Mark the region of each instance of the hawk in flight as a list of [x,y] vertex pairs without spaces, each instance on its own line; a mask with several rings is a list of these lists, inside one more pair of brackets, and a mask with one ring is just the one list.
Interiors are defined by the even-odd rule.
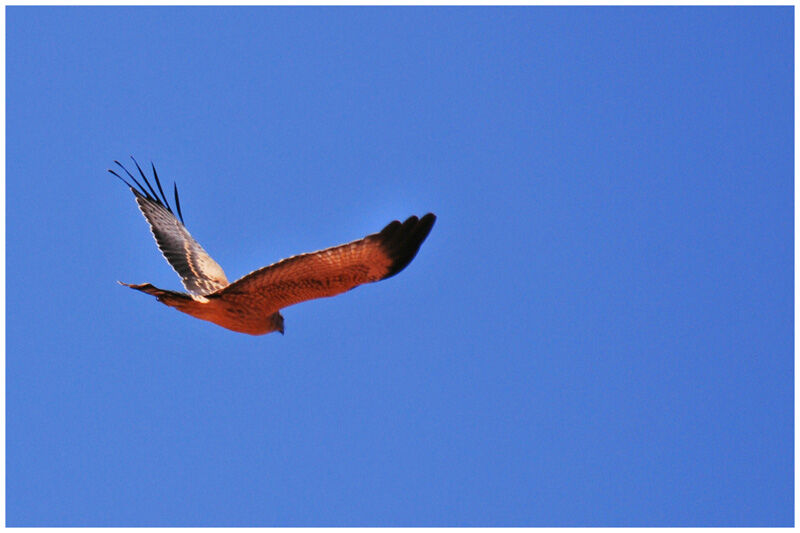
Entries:
[[161,302],[182,312],[234,331],[255,335],[260,335],[276,331],[284,334],[284,319],[279,311],[288,306],[312,299],[334,296],[364,284],[389,278],[404,269],[415,256],[437,218],[431,212],[420,218],[412,216],[402,222],[392,221],[379,232],[349,243],[318,251],[294,256],[254,271],[230,284],[223,270],[193,238],[184,225],[176,185],[174,189],[175,212],[169,204],[154,167],[151,163],[156,189],[151,185],[138,163],[133,160],[146,188],[120,162],[114,161],[127,175],[135,186],[113,170],[108,170],[129,187],[155,238],[156,243],[168,262],[181,278],[188,293],[160,289],[150,284],[121,284],[154,296]]

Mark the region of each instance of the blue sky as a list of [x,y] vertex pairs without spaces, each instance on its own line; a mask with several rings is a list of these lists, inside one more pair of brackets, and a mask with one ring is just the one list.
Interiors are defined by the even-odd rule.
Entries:
[[[536,526],[606,525],[785,526],[793,524],[793,8],[27,8],[7,7],[7,194],[6,517],[9,526],[379,525]],[[415,213],[436,212],[438,222],[411,266],[392,279],[286,309],[286,335],[245,336],[187,317],[115,282],[121,280],[179,290],[179,280],[160,255],[131,195],[106,169],[131,155],[155,164],[164,182],[178,181],[186,226],[233,278],[285,257],[353,240]]]

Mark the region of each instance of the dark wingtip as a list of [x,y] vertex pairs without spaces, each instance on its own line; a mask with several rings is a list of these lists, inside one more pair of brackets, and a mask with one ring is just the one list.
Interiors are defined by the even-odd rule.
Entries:
[[117,160],[114,160],[114,163],[118,165],[128,176],[136,185],[138,189],[132,186],[128,181],[124,179],[118,174],[109,168],[109,172],[111,173],[123,181],[133,191],[136,196],[142,196],[148,199],[153,199],[149,194],[133,175]]
[[161,195],[161,199],[169,211],[173,211],[172,210],[168,202],[164,193],[156,170],[153,162],[151,160],[151,165],[156,184]]
[[184,222],[183,215],[182,215],[179,198],[178,194],[177,185],[178,184],[174,183],[174,196],[176,207],[177,212],[180,219],[183,224]]
[[413,216],[409,217],[405,222],[394,221],[387,225],[378,235],[381,240],[381,246],[393,261],[387,273],[382,279],[386,279],[395,275],[404,269],[413,259],[435,223],[436,217],[433,213],[429,213],[420,218]]
[[138,194],[138,191],[126,180],[113,170],[111,169],[107,169],[107,171],[122,181],[126,185],[136,194]]
[[131,154],[131,158],[145,183],[152,194],[152,197],[158,202],[163,204],[152,186],[144,173],[135,158]]
[[[142,169],[133,156],[131,155],[133,161],[146,186],[143,186],[125,166],[121,164],[117,159],[113,162],[123,170],[136,186],[135,187],[129,182],[112,169],[107,170],[126,184],[133,192],[138,197],[142,197],[163,207],[174,215],[176,215],[169,204],[165,195],[154,165],[151,161],[151,163],[154,179],[158,190],[158,194],[150,183]],[[183,219],[177,194],[177,188],[175,184],[175,195],[177,215],[183,224]]]

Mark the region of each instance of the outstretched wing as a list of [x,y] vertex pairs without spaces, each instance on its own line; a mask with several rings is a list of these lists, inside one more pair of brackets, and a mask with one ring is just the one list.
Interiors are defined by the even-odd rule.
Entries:
[[178,218],[174,213],[165,196],[155,169],[151,164],[158,192],[154,189],[134,158],[135,164],[147,188],[142,185],[120,162],[114,161],[138,187],[132,185],[113,170],[109,171],[129,186],[143,215],[149,224],[153,235],[159,248],[168,262],[179,275],[186,290],[195,295],[207,295],[228,285],[228,281],[223,270],[192,237],[184,225],[176,185],[174,187],[174,195]]
[[255,309],[265,313],[275,312],[285,307],[308,300],[336,295],[362,284],[381,280],[395,275],[408,265],[429,233],[436,219],[435,215],[430,213],[420,218],[413,216],[402,223],[394,220],[380,232],[350,243],[315,252],[294,256],[255,271],[207,297]]

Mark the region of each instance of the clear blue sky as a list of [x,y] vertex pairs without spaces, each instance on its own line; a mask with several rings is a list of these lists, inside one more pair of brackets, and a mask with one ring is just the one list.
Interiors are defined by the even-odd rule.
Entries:
[[[793,8],[429,8],[341,9],[11,8],[7,8],[7,521],[10,526],[215,525],[602,525],[789,526],[793,521]],[[187,227],[233,278],[287,256],[338,244],[375,232],[392,219],[433,211],[440,218],[415,261],[397,277],[338,296],[285,309],[286,335],[245,336],[193,319],[115,283],[120,280],[180,289],[179,280],[160,255],[129,191],[105,170],[130,155],[156,166],[164,182],[178,181]]]

